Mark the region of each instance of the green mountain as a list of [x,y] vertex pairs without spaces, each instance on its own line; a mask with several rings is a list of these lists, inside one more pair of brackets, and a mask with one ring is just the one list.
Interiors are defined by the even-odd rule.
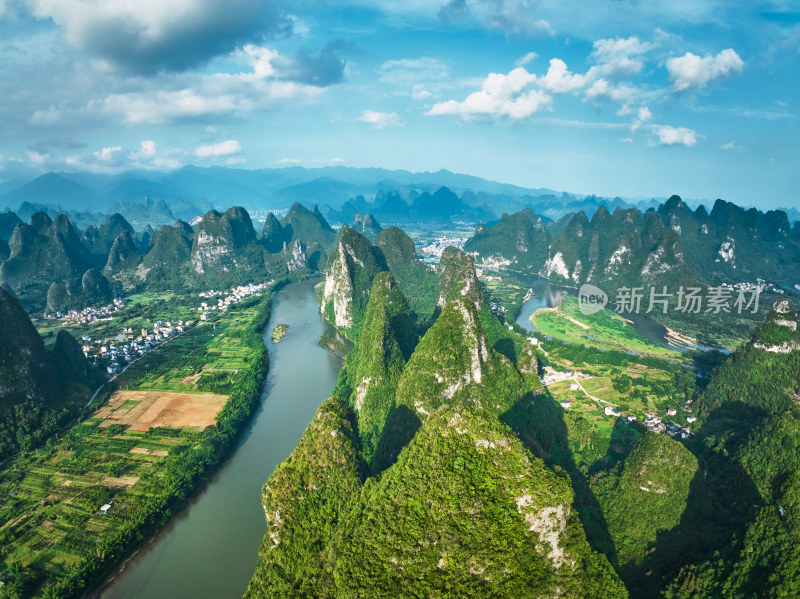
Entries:
[[262,233],[262,237],[266,250],[271,253],[277,253],[284,249],[287,241],[286,235],[281,224],[271,211],[267,217]]
[[320,271],[324,269],[336,242],[337,235],[323,216],[315,204],[310,211],[299,203],[295,203],[280,221],[284,234],[284,239],[287,245],[295,245],[292,254],[297,262],[300,247],[304,256],[304,262],[311,271]]
[[549,242],[549,238],[541,219],[530,210],[524,210],[511,215],[503,214],[499,222],[490,228],[479,223],[473,236],[465,243],[464,251],[478,254],[483,264],[502,268],[506,267],[521,272],[538,272],[546,260]]
[[365,236],[372,242],[374,242],[376,236],[381,232],[382,228],[375,217],[371,214],[367,213],[367,214],[356,213],[353,218],[351,228],[352,228]]
[[60,330],[57,335],[55,344],[52,351],[52,361],[61,378],[60,381],[87,383],[90,376],[90,367],[77,340],[67,330]]
[[396,227],[387,227],[379,232],[374,241],[374,245],[381,250],[385,263],[396,279],[401,290],[407,299],[418,320],[426,322],[432,318],[435,310],[438,297],[438,282],[435,272],[417,256],[414,244],[410,237],[403,231]]
[[446,406],[431,414],[395,464],[380,479],[367,481],[357,502],[344,519],[341,548],[335,571],[336,595],[342,597],[538,597],[554,595],[566,597],[624,597],[628,594],[604,558],[590,550],[578,520],[570,506],[572,495],[569,480],[555,474],[523,447],[509,429],[482,411],[462,406]]
[[380,467],[375,455],[382,437],[383,428],[394,405],[395,392],[407,360],[418,342],[408,304],[391,273],[381,271],[374,278],[357,346],[347,355],[333,395],[347,402],[356,414],[362,454],[364,461],[375,469]]
[[365,237],[347,226],[343,226],[339,233],[335,248],[325,268],[326,274],[321,309],[326,319],[333,324],[346,336],[352,340],[356,338],[364,318],[373,278],[379,272],[387,269],[381,253],[377,252]]
[[642,566],[656,542],[659,534],[677,527],[685,510],[692,480],[698,469],[697,459],[682,444],[666,435],[648,433],[636,445],[630,455],[611,472],[592,483],[592,489],[602,509],[614,547],[617,562],[623,574]]
[[104,270],[106,274],[113,275],[123,270],[135,269],[141,261],[142,256],[137,247],[134,239],[132,235],[129,231],[123,231],[114,241],[109,251],[106,265]]
[[10,257],[0,265],[0,281],[11,288],[23,304],[30,310],[39,310],[45,307],[47,292],[52,282],[76,283],[91,266],[92,261],[91,256],[81,241],[72,225],[65,215],[58,215],[54,221],[45,214],[40,212],[33,215],[30,224],[23,224],[16,227],[9,243]]
[[554,595],[578,598],[627,597],[627,592],[603,556],[591,551],[571,505],[572,493],[569,480],[553,472],[527,451],[508,428],[479,410],[466,407],[443,407],[428,418],[396,463],[379,478],[361,483],[348,410],[335,399],[322,404],[291,457],[278,467],[264,488],[263,501],[267,518],[267,532],[246,597],[538,597]]
[[464,249],[477,255],[478,265],[543,275],[559,283],[578,285],[586,282],[634,285],[667,283],[676,285],[703,282],[714,285],[758,278],[780,281],[800,278],[800,247],[784,211],[761,212],[754,209],[747,210],[718,199],[709,215],[703,206],[692,212],[678,196],[673,196],[655,211],[616,208],[612,214],[601,204],[590,221],[582,211],[570,218],[563,231],[557,232],[560,227],[547,231],[530,211],[503,216],[500,222],[490,227],[480,225]]
[[467,254],[455,247],[449,246],[443,250],[440,262],[437,268],[437,277],[440,290],[437,305],[441,309],[448,301],[461,297],[465,297],[471,300],[479,308],[487,304],[486,297],[475,270],[472,256]]
[[476,306],[469,298],[464,297],[448,302],[437,320],[421,339],[409,361],[397,388],[396,403],[400,406],[405,406],[423,417],[445,404],[468,405],[484,410],[496,416],[510,409],[526,393],[526,387],[521,376],[507,358],[492,349],[484,332]]
[[51,357],[44,347],[44,343],[20,304],[16,299],[0,287],[0,321],[4,324],[0,329],[0,410],[25,401],[52,402],[56,392],[56,380]]
[[214,209],[206,213],[196,228],[192,246],[191,259],[193,269],[197,275],[217,276],[221,273],[228,273],[238,269],[251,270],[259,266],[263,267],[263,258],[256,240],[256,234],[249,216],[243,208],[234,207],[221,214]]
[[[701,459],[707,466],[710,479],[716,470],[714,494],[704,494],[703,501],[714,500],[698,534],[711,538],[705,553],[697,551],[667,588],[666,597],[683,599],[696,596],[755,597],[791,597],[800,587],[800,559],[793,549],[800,541],[800,442],[800,346],[784,347],[786,338],[796,339],[797,319],[784,303],[779,300],[751,342],[743,345],[717,369],[698,403],[699,413],[703,426],[700,432]],[[719,530],[726,526],[727,535],[719,534],[712,526],[717,520]]]
[[260,551],[258,565],[244,597],[250,598],[271,597],[309,597],[320,598],[336,596],[334,576],[338,556],[333,541],[342,534],[339,527],[350,504],[358,496],[361,485],[360,469],[353,416],[349,408],[337,399],[330,399],[321,405],[290,457],[278,466],[263,489],[262,501],[267,521],[267,531]]
[[83,243],[93,256],[97,265],[101,266],[105,265],[112,246],[116,240],[122,233],[126,232],[132,235],[134,234],[133,228],[130,224],[122,215],[115,213],[102,225],[99,228],[92,225],[86,229],[81,239]]
[[142,275],[148,287],[154,289],[168,289],[173,290],[184,286],[189,272],[194,232],[188,224],[182,221],[176,221],[173,226],[164,225],[151,235],[150,248],[143,258],[142,265]]

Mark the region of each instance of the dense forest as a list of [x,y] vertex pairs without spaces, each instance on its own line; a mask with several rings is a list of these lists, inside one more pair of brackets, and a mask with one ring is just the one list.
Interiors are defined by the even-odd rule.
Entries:
[[[373,596],[539,596],[556,590],[565,596],[696,597],[791,597],[800,587],[794,550],[800,540],[797,524],[800,415],[800,343],[796,317],[788,302],[778,302],[751,338],[727,358],[697,355],[697,368],[715,367],[710,380],[695,379],[688,367],[654,358],[568,345],[558,350],[573,360],[662,367],[673,381],[649,387],[649,393],[675,394],[677,405],[694,405],[692,433],[683,439],[637,429],[641,425],[617,419],[612,436],[613,455],[597,460],[592,468],[578,467],[571,451],[577,424],[539,383],[537,365],[547,357],[482,310],[487,300],[468,257],[454,249],[444,255],[435,277],[436,310],[428,321],[412,310],[402,291],[404,270],[380,261],[360,274],[352,270],[368,263],[359,256],[379,256],[367,240],[345,231],[328,264],[328,317],[336,324],[337,310],[351,310],[348,331],[355,341],[330,400],[322,406],[293,453],[263,487],[268,529],[247,597],[300,596],[330,597]],[[620,377],[618,384],[628,392],[632,379]],[[492,330],[506,331],[492,342]]]

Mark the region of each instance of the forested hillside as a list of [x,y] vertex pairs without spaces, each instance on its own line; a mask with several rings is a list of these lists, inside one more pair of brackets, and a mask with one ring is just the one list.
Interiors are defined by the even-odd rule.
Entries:
[[123,216],[114,213],[101,227],[91,225],[81,234],[63,213],[52,219],[44,212],[36,212],[30,218],[30,223],[23,223],[12,213],[3,213],[0,232],[11,231],[7,246],[0,235],[0,285],[13,292],[28,312],[55,312],[106,304],[126,293],[147,290],[184,290],[235,286],[290,276],[297,278],[323,269],[336,235],[315,206],[311,211],[296,203],[279,222],[271,213],[262,235],[257,234],[248,213],[241,207],[230,208],[224,214],[211,209],[194,227],[182,221],[137,233]]

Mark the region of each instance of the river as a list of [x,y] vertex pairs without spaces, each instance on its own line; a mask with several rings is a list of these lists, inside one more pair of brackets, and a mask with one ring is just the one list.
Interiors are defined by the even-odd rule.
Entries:
[[[105,599],[173,599],[183,597],[215,599],[241,598],[255,569],[259,549],[266,527],[261,501],[261,488],[277,465],[289,456],[320,403],[326,399],[336,383],[342,360],[319,346],[318,341],[324,331],[335,335],[335,330],[322,320],[313,290],[314,280],[284,286],[273,298],[272,315],[264,336],[270,359],[270,367],[262,398],[262,403],[234,453],[193,501],[152,541],[135,555],[109,585],[93,596]],[[273,327],[281,322],[290,325],[286,336],[276,345],[270,340]]]
[[[532,275],[516,275],[532,289],[534,294],[529,300],[524,303],[516,320],[517,324],[530,331],[537,332],[530,320],[531,315],[538,309],[557,306],[561,301],[560,296],[564,294],[577,295],[577,289],[551,285],[547,279]],[[660,346],[680,352],[685,352],[690,349],[708,350],[710,348],[689,344],[681,345],[671,342],[668,338],[667,328],[643,314],[625,314],[625,318],[639,335]],[[607,309],[614,309],[614,304],[609,304]]]

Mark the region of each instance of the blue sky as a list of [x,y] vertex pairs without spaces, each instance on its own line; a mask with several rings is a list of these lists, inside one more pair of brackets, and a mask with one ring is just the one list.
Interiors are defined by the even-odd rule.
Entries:
[[258,168],[291,165],[401,168],[418,171],[446,169],[519,185],[604,195],[718,198],[760,207],[800,206],[800,3],[785,1],[724,2],[713,0],[559,2],[554,0],[441,0],[300,2],[117,0],[0,0],[0,180],[47,170],[109,172],[131,169],[167,170],[189,164]]

